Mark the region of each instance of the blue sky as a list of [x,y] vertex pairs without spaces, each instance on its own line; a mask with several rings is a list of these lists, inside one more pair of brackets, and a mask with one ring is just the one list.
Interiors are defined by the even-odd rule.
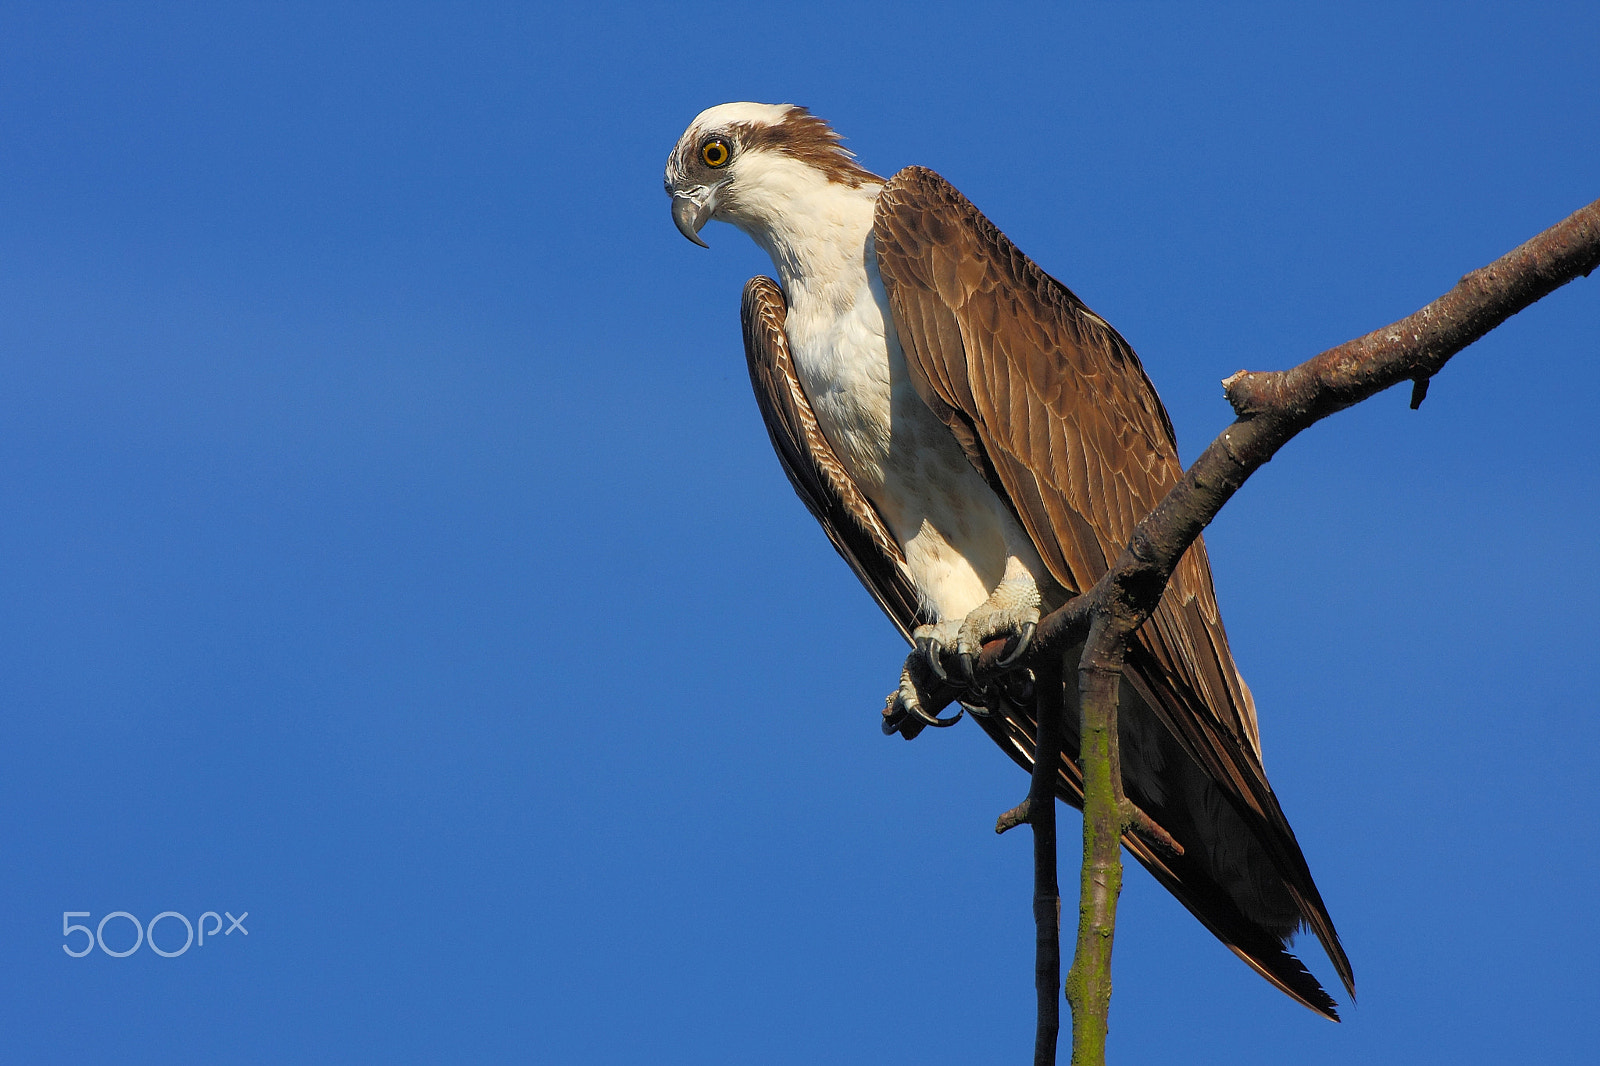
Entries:
[[[771,266],[731,227],[708,226],[709,253],[673,230],[659,180],[667,149],[698,110],[732,98],[804,103],[835,124],[870,169],[934,166],[1131,340],[1163,395],[1189,459],[1229,420],[1217,381],[1238,368],[1281,368],[1413,310],[1477,267],[1600,195],[1600,11],[1592,5],[1235,7],[1147,4],[1055,6],[685,6],[9,4],[0,14],[0,1024],[11,1062],[949,1062],[1026,1060],[1033,1030],[1029,843],[990,832],[1027,780],[969,724],[904,744],[876,727],[905,649],[789,491],[750,399],[736,320],[740,285]],[[1121,1062],[1588,1061],[1599,969],[1595,530],[1600,523],[1600,297],[1591,278],[1552,295],[1455,360],[1416,413],[1401,389],[1313,429],[1257,474],[1207,533],[1230,636],[1261,711],[1267,766],[1353,959],[1361,998],[1340,1027],[1319,1020],[1254,977],[1136,868],[1127,877],[1118,935],[1112,1053]],[[63,953],[62,913],[249,912],[245,928],[174,957]],[[113,951],[133,937],[120,917],[104,928]],[[175,951],[182,925],[165,919],[157,942]]]

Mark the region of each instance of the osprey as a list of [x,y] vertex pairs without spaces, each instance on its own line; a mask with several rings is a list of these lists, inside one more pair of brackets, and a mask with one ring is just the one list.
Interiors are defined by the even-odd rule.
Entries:
[[[986,642],[1009,640],[1008,662],[1021,655],[1040,617],[1096,583],[1146,514],[1182,475],[1172,425],[1135,353],[1117,332],[1023,254],[962,195],[932,170],[910,166],[886,180],[860,167],[827,124],[797,106],[730,103],[706,110],[691,123],[668,157],[665,178],[675,224],[694,243],[708,220],[732,222],[770,254],[780,280],[756,277],[745,286],[741,319],[752,384],[774,447],[795,491],[914,650],[885,709],[885,730],[912,736],[936,720],[923,704],[934,679],[967,683],[962,699],[985,731],[1021,766],[1032,767],[1035,725],[1029,691],[986,692],[972,684],[971,663]],[[1352,996],[1353,973],[1299,846],[1265,776],[1252,697],[1234,665],[1215,600],[1205,546],[1196,539],[1127,655],[1119,728],[1125,794],[1183,847],[1179,855],[1130,829],[1122,844],[1192,913],[1244,961],[1299,1002],[1336,1021],[1335,1002],[1285,945],[1301,926],[1314,931]],[[1074,686],[1068,686],[1068,741],[1056,787],[1059,797],[1081,808]]]

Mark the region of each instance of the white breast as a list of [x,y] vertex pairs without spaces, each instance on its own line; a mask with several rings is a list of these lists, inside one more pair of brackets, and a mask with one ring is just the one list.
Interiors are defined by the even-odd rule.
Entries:
[[823,432],[846,468],[879,511],[904,550],[912,579],[926,606],[940,619],[961,618],[982,602],[1003,577],[1007,556],[1016,556],[1039,578],[1045,577],[1042,562],[1016,519],[964,455],[952,434],[917,395],[908,373],[868,240],[860,256],[819,287],[813,278],[791,287],[787,332],[796,369]]

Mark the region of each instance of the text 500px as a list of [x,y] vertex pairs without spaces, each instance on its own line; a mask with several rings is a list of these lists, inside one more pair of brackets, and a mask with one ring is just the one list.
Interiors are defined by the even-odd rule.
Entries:
[[[229,912],[205,911],[194,924],[180,912],[165,911],[155,916],[145,926],[130,912],[114,911],[104,915],[94,927],[73,922],[73,918],[92,918],[92,912],[63,912],[63,952],[76,959],[88,956],[97,945],[103,953],[114,958],[123,958],[134,954],[146,942],[153,952],[165,958],[181,956],[193,946],[205,946],[207,937],[230,936],[236,932],[249,936],[243,921],[250,915],[247,910],[236,917]],[[157,944],[157,926],[166,923],[161,938],[167,947]],[[180,946],[176,941],[176,929],[181,926],[185,937]],[[106,935],[109,924],[113,943],[108,945]],[[82,941],[75,941],[75,935],[82,933]],[[230,923],[223,929],[223,916]],[[75,943],[81,943],[81,948],[75,948]]]

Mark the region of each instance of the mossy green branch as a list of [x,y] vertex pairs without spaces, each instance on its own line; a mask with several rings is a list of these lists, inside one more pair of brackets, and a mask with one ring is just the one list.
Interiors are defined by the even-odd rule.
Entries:
[[1111,967],[1117,901],[1122,887],[1121,838],[1125,825],[1117,733],[1119,684],[1126,638],[1116,633],[1101,619],[1093,627],[1078,669],[1081,716],[1081,760],[1084,788],[1083,850],[1080,877],[1079,921],[1073,962],[1064,987],[1072,1013],[1072,1064],[1087,1066],[1104,1062],[1112,984]]

